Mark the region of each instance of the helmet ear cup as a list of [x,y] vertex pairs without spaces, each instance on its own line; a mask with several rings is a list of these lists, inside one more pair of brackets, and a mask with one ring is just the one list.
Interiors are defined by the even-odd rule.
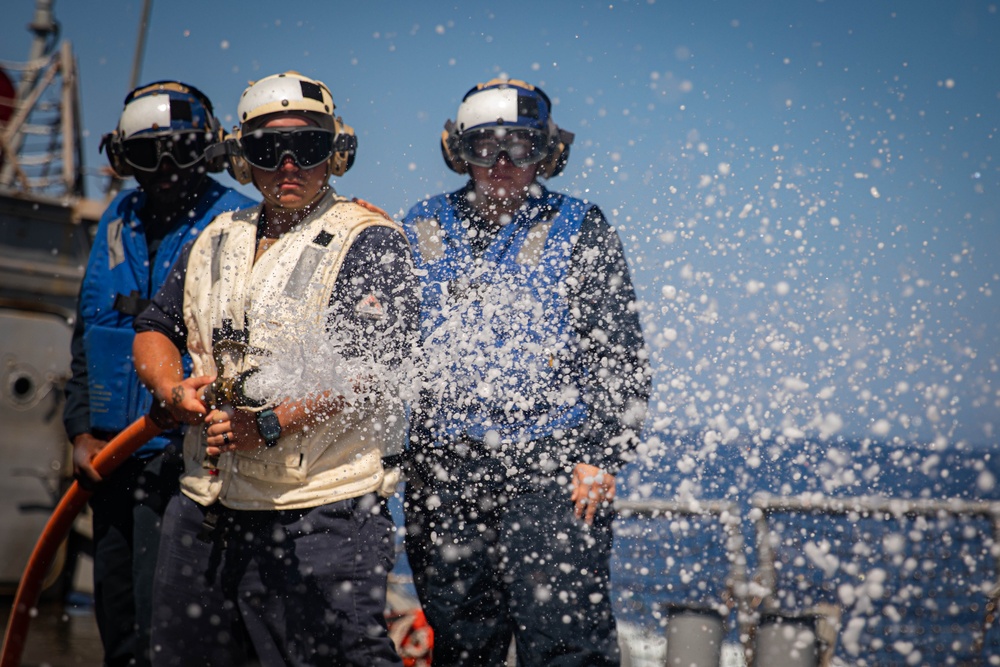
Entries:
[[105,150],[110,166],[117,176],[124,178],[130,177],[134,175],[134,171],[124,158],[121,135],[117,130],[104,135],[99,146],[99,150]]
[[355,158],[357,146],[357,139],[353,128],[345,124],[340,117],[334,117],[335,139],[334,151],[329,161],[330,172],[334,176],[343,176],[353,165]]
[[252,181],[252,177],[250,165],[243,156],[241,145],[239,140],[243,133],[237,128],[236,135],[228,134],[223,141],[225,146],[224,159],[225,163],[225,167],[231,177],[241,184],[248,184]]
[[227,170],[230,175],[241,184],[249,184],[252,180],[251,168],[248,162],[239,154],[233,154],[229,156],[227,164]]
[[229,164],[230,160],[225,152],[209,152],[213,146],[224,144],[223,143],[232,136],[226,134],[220,123],[214,116],[210,114],[210,127],[205,131],[209,138],[205,154],[205,165],[206,171],[213,173],[219,173],[225,170],[229,170]]
[[441,142],[440,146],[443,158],[447,166],[453,171],[461,175],[468,173],[468,166],[465,161],[457,157],[455,149],[455,145],[457,140],[456,124],[449,119],[445,124],[441,137]]
[[543,162],[538,174],[547,179],[560,175],[567,164],[570,151],[569,147],[560,143],[550,156]]
[[557,176],[562,173],[568,161],[570,150],[570,146],[574,139],[574,134],[559,128],[553,124],[554,132],[554,137],[551,145],[550,154],[542,164],[539,171],[540,175],[547,179]]

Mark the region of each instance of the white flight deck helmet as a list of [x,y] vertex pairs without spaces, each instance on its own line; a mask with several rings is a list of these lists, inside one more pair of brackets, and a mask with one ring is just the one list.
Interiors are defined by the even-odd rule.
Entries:
[[467,92],[458,109],[455,121],[447,120],[441,139],[441,148],[444,159],[449,168],[460,174],[468,173],[468,163],[462,158],[460,144],[463,135],[486,128],[503,127],[510,130],[523,129],[533,130],[542,134],[544,145],[541,152],[539,176],[550,178],[562,172],[568,159],[570,146],[574,137],[573,133],[560,129],[551,119],[551,101],[542,90],[522,80],[497,78],[478,85]]
[[[107,156],[112,169],[121,177],[133,176],[136,170],[151,172],[156,171],[163,156],[159,150],[149,147],[143,154],[125,149],[124,141],[137,138],[171,138],[179,135],[198,134],[198,151],[190,152],[184,150],[185,146],[178,144],[172,153],[167,153],[180,168],[188,168],[205,157],[206,149],[222,141],[223,135],[221,125],[214,115],[212,103],[205,94],[191,85],[171,80],[162,80],[138,87],[127,95],[116,130],[103,136],[99,149],[107,148]],[[224,168],[223,162],[209,160],[205,166],[207,171],[219,172]]]
[[242,156],[239,141],[246,134],[262,127],[271,115],[292,111],[306,114],[317,121],[321,128],[334,132],[334,151],[328,161],[330,174],[340,177],[349,170],[354,161],[357,143],[353,128],[343,123],[342,119],[334,114],[335,106],[329,88],[322,82],[305,76],[295,71],[287,71],[251,83],[242,93],[238,107],[239,126],[233,129],[235,133],[227,136],[225,149],[231,175],[240,183],[245,184],[251,181],[250,166]]

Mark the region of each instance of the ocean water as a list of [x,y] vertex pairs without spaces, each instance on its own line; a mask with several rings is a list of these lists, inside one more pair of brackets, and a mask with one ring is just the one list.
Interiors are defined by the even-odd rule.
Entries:
[[666,633],[671,615],[685,609],[713,615],[724,623],[727,646],[753,646],[759,624],[779,620],[803,626],[823,637],[815,641],[815,650],[836,663],[853,665],[1000,664],[1000,632],[995,617],[1000,546],[997,541],[1000,512],[1000,466],[992,447],[951,446],[943,447],[864,441],[738,441],[723,443],[699,436],[674,437],[665,434],[653,439],[651,452],[622,472],[619,498],[623,512],[617,528],[612,577],[619,620],[653,637]]

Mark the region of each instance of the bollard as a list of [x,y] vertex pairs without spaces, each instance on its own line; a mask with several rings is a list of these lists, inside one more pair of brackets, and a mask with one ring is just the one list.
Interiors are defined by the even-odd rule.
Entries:
[[689,608],[673,608],[668,613],[667,628],[666,663],[667,667],[718,667],[721,660],[721,652],[724,633],[723,618],[714,611]]
[[756,632],[755,666],[764,667],[817,667],[819,663],[819,650],[815,626],[815,619],[811,617],[785,617],[777,615],[764,615]]

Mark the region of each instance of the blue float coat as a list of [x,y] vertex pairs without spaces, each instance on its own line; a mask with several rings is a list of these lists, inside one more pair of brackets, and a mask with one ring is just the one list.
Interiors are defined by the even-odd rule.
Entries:
[[[580,200],[547,191],[537,200],[529,200],[515,218],[499,229],[480,257],[475,257],[462,222],[446,195],[439,195],[414,208],[404,222],[418,268],[427,272],[423,282],[422,338],[430,359],[430,390],[439,397],[435,421],[440,436],[451,440],[465,436],[482,442],[491,432],[506,442],[533,440],[582,424],[587,417],[587,406],[581,399],[587,373],[570,372],[578,355],[578,338],[571,321],[564,285],[575,240],[589,206]],[[415,221],[436,219],[442,256],[429,257],[423,253]],[[446,352],[440,364],[432,349]],[[543,210],[555,213],[545,218],[537,214]]]
[[[79,298],[73,341],[72,379],[67,383],[64,422],[69,439],[90,430],[106,435],[117,433],[149,410],[153,398],[139,382],[132,363],[133,319],[160,287],[185,244],[192,240],[217,214],[255,204],[252,200],[209,179],[209,185],[188,218],[168,231],[154,252],[150,252],[145,228],[139,214],[145,202],[145,194],[139,189],[124,191],[108,206],[99,222]],[[155,438],[137,452],[136,456],[145,456],[162,449],[176,434]]]

